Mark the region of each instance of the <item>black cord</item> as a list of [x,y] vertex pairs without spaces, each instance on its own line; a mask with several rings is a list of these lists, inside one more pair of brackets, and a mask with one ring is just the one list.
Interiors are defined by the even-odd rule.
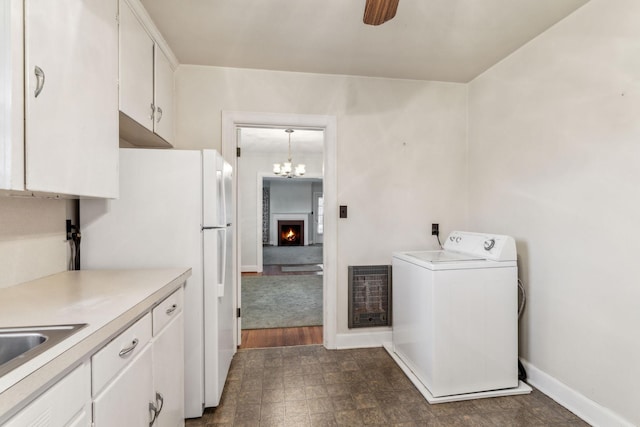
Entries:
[[76,227],[72,225],[72,231],[68,237],[70,245],[70,251],[69,270],[80,270],[80,252],[81,234],[79,231],[75,231]]
[[76,270],[80,270],[80,251],[81,233],[79,232],[75,232],[77,233],[72,233],[72,240],[74,244],[75,249],[73,259],[73,269]]
[[436,234],[436,237],[439,245],[442,250],[442,245],[439,238],[439,234]]
[[524,382],[527,378],[527,374],[525,369],[522,363],[518,359],[518,378],[519,380]]
[[71,239],[69,239],[70,255],[68,266],[69,271],[70,270],[74,270],[75,247],[75,242]]
[[[526,294],[523,283],[520,279],[517,280],[518,288],[519,292],[521,295],[520,301],[518,309],[518,320],[519,320],[523,312],[526,305]],[[527,378],[527,373],[522,363],[518,359],[518,379],[524,382]]]

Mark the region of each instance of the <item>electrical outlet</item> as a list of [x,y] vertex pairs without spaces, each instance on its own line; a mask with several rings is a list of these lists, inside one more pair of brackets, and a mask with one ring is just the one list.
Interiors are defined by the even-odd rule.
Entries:
[[439,235],[439,224],[435,223],[432,223],[432,227],[431,234],[437,236]]
[[345,205],[341,205],[339,208],[339,217],[342,218],[347,218],[347,206]]

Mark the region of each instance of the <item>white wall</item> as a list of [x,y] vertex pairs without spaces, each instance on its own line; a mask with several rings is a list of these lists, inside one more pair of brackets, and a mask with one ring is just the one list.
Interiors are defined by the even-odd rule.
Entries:
[[292,180],[273,181],[271,183],[271,197],[270,201],[271,209],[271,213],[303,213],[310,214],[312,210],[312,182],[308,181]]
[[63,271],[67,270],[69,244],[65,241],[66,237],[65,219],[70,218],[77,224],[74,211],[77,201],[0,196],[0,287],[5,287]]
[[176,148],[221,148],[221,110],[235,111],[330,115],[337,116],[337,159],[338,203],[348,205],[349,218],[339,220],[337,242],[337,333],[349,333],[347,326],[347,266],[352,265],[390,264],[392,251],[437,247],[430,233],[430,223],[439,222],[444,233],[455,228],[466,228],[467,197],[466,160],[466,111],[467,87],[462,84],[325,75],[195,66],[179,66],[176,75]]
[[640,426],[640,334],[640,290],[637,258],[640,253],[640,33],[640,3],[636,0],[592,0],[572,15],[471,82],[469,89],[469,179],[470,229],[514,235],[518,242],[521,272],[528,294],[528,303],[521,325],[521,354],[533,367],[635,424]]

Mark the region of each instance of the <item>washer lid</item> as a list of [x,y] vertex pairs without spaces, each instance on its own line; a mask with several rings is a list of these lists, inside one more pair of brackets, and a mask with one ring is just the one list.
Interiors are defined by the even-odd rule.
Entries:
[[423,261],[435,263],[461,262],[462,261],[483,261],[486,259],[471,255],[448,251],[442,250],[438,250],[436,251],[408,252],[405,254]]

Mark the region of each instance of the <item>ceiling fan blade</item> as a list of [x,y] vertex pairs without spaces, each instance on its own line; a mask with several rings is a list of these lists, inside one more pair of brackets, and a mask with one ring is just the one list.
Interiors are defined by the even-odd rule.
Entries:
[[399,1],[400,0],[366,0],[363,22],[366,24],[371,25],[379,25],[391,19],[395,16]]

